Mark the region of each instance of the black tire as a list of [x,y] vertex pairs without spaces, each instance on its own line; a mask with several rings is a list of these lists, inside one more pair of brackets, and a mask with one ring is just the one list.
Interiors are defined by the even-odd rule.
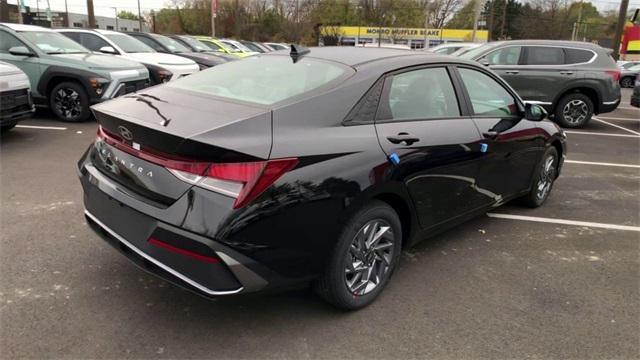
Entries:
[[580,93],[572,93],[564,96],[558,103],[554,112],[554,118],[559,125],[566,128],[581,128],[587,125],[594,113],[594,107],[593,103],[589,97]]
[[620,81],[620,86],[624,88],[633,88],[634,86],[635,78],[631,76],[625,76],[627,77],[623,77]]
[[[382,291],[388,282],[399,261],[402,248],[402,232],[401,223],[395,211],[388,205],[381,201],[372,201],[359,210],[346,224],[341,234],[327,267],[321,277],[315,281],[314,288],[318,295],[336,307],[346,310],[354,310],[362,308],[372,303]],[[365,239],[357,235],[367,235],[364,230],[366,225],[375,233],[382,231],[383,236],[379,242],[370,242],[375,245],[370,247],[367,254],[357,249],[357,244],[366,245],[356,239]],[[390,242],[394,245],[385,248],[384,261],[379,250],[371,249],[377,246],[387,246]],[[370,270],[355,271],[354,261],[365,258],[357,268]],[[373,281],[364,281],[370,279],[374,271],[380,276],[374,276]],[[358,284],[365,283],[364,287],[358,290]],[[348,282],[350,277],[353,285],[350,289]],[[371,266],[367,267],[368,262],[372,262]],[[376,228],[376,221],[380,226]],[[353,254],[360,254],[361,258]],[[370,285],[374,286],[368,291]],[[356,289],[355,293],[352,289]]]
[[61,120],[67,122],[83,122],[90,118],[90,104],[88,95],[85,89],[79,84],[75,82],[62,82],[53,88],[49,95],[49,103],[51,111]]
[[540,207],[546,200],[551,192],[554,183],[557,177],[558,166],[559,162],[559,156],[555,147],[551,146],[545,151],[542,157],[540,163],[534,173],[530,192],[521,199],[524,205],[533,208]]
[[8,131],[12,129],[17,125],[15,124],[10,124],[12,125],[8,125],[0,126],[0,133],[3,133]]

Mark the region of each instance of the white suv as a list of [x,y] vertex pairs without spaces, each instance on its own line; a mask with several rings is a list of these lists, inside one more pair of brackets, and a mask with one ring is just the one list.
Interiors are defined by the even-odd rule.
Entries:
[[131,60],[139,62],[146,66],[149,71],[152,84],[157,84],[174,80],[179,78],[199,71],[199,66],[192,60],[172,54],[158,53],[150,47],[142,42],[126,34],[108,30],[90,29],[55,29],[55,31],[62,33],[92,51],[119,56]]

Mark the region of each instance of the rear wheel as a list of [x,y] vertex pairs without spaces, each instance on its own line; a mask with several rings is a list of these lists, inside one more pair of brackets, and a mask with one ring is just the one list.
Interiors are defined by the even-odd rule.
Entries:
[[10,125],[0,126],[0,132],[4,132],[8,131],[12,129],[17,125],[15,124]]
[[628,77],[623,77],[620,81],[620,83],[621,87],[626,88],[633,88],[634,86],[634,77],[632,77],[626,76]]
[[590,121],[594,111],[594,107],[593,103],[589,97],[580,93],[574,93],[564,96],[558,103],[555,110],[555,119],[562,127],[571,128],[580,128],[585,126]]
[[329,303],[346,310],[355,310],[366,306],[373,302],[385,287],[398,263],[402,244],[401,223],[395,211],[385,203],[380,201],[375,201],[368,204],[355,214],[345,227],[339,239],[329,264],[325,271],[314,285],[316,292]]
[[73,82],[64,82],[55,86],[49,95],[50,108],[60,120],[68,122],[80,122],[85,121],[90,117],[89,102],[89,98],[85,90],[80,84]]
[[559,160],[558,153],[555,147],[551,146],[545,151],[542,161],[534,174],[533,184],[529,193],[522,198],[524,205],[534,208],[541,206],[545,202],[549,195],[553,186],[553,184],[557,176],[557,172]]

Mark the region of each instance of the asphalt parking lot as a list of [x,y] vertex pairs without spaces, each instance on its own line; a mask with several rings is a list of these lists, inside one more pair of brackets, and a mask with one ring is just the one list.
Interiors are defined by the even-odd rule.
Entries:
[[0,138],[0,281],[0,357],[5,358],[340,358],[595,358],[638,358],[640,351],[640,110],[629,107],[630,90],[625,89],[621,109],[597,117],[587,129],[568,132],[568,160],[546,206],[530,211],[508,203],[492,213],[422,243],[404,253],[398,272],[376,303],[356,313],[343,313],[326,304],[306,289],[277,294],[205,300],[144,273],[90,232],[84,221],[81,191],[74,164],[95,136],[96,123],[68,124],[55,121],[45,111]]

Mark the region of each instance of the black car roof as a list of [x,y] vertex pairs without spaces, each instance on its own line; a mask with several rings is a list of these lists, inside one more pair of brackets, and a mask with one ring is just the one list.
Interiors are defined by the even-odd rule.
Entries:
[[[377,61],[386,60],[408,57],[419,57],[423,59],[427,58],[434,61],[455,62],[455,58],[423,52],[417,52],[409,50],[371,47],[369,48],[345,46],[328,46],[324,47],[315,47],[309,48],[310,52],[304,56],[308,57],[320,59],[341,63],[349,66],[356,67],[365,64]],[[281,55],[289,52],[289,50],[281,50],[262,55],[277,54]]]

